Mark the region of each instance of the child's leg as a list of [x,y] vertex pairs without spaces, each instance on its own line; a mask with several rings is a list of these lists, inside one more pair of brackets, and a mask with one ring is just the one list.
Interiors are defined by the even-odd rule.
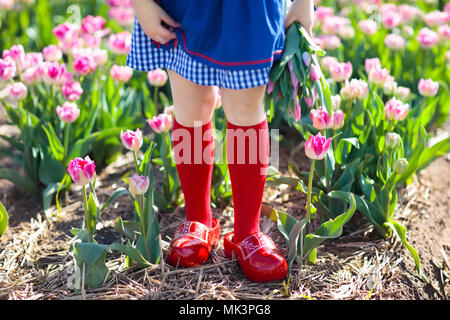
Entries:
[[[201,86],[183,78],[172,70],[168,70],[175,109],[175,118],[172,135],[174,148],[175,160],[185,200],[186,212],[186,220],[193,221],[198,221],[209,227],[211,226],[211,210],[210,203],[211,181],[214,153],[214,139],[211,120],[216,100],[216,92],[214,87],[208,86]],[[194,128],[195,122],[200,123],[201,126]]]
[[251,234],[259,231],[259,224],[260,212],[269,156],[269,135],[266,117],[264,111],[263,98],[265,91],[265,86],[241,90],[223,89],[221,94],[224,110],[228,120],[227,133],[227,159],[232,187],[234,211],[234,242],[238,243]]

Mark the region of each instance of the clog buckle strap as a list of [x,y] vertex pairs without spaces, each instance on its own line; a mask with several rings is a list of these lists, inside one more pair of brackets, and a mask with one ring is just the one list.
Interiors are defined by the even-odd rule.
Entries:
[[261,249],[270,249],[277,250],[277,247],[273,240],[265,234],[261,232],[256,233],[252,234],[243,240],[237,245],[242,255],[243,260],[246,260]]
[[180,238],[184,236],[189,236],[207,245],[209,244],[211,229],[199,222],[195,221],[186,221],[180,225],[176,232],[172,241],[175,241]]

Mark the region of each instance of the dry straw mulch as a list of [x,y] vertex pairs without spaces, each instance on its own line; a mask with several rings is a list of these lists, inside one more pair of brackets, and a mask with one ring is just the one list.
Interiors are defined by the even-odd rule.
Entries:
[[[145,269],[134,267],[127,270],[124,257],[114,252],[108,255],[107,264],[111,271],[110,278],[99,288],[84,290],[73,290],[74,276],[74,260],[67,254],[68,242],[71,238],[70,228],[81,226],[83,217],[82,201],[79,191],[75,190],[66,199],[63,213],[59,215],[55,207],[53,220],[44,218],[38,199],[29,199],[8,182],[0,182],[0,199],[7,207],[11,216],[11,225],[7,232],[0,240],[0,299],[185,299],[434,299],[447,299],[450,295],[448,255],[450,251],[449,233],[450,219],[448,215],[450,158],[446,156],[438,160],[417,177],[411,185],[401,191],[397,218],[408,227],[411,241],[421,255],[423,269],[431,283],[426,284],[418,280],[411,257],[398,241],[381,239],[366,221],[357,214],[345,228],[343,237],[325,242],[318,250],[318,260],[316,266],[294,264],[290,282],[254,283],[246,279],[235,261],[228,260],[224,255],[221,242],[205,266],[188,269],[176,269],[164,263]],[[112,227],[118,216],[132,220],[132,203],[124,196],[104,212],[99,222],[99,230],[96,238],[99,243],[110,243],[122,240]],[[286,187],[265,189],[264,203],[290,213],[299,218],[304,214],[305,197],[296,191]],[[98,176],[97,191],[100,201],[104,201],[115,188],[124,185],[119,178],[133,168],[133,158],[123,155]],[[179,208],[173,214],[159,214],[164,254],[171,236],[184,217],[183,209]],[[274,222],[263,216],[261,223],[262,230],[270,235],[286,254],[285,243]],[[223,234],[232,229],[232,207],[214,208],[214,214],[220,221]],[[283,151],[281,170],[287,173],[287,161],[293,161],[301,167],[307,165],[300,147],[290,152]],[[436,172],[446,173],[436,177]]]

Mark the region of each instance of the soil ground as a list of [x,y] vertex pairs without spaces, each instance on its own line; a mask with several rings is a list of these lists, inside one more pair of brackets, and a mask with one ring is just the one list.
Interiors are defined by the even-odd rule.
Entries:
[[[47,219],[42,210],[40,199],[28,196],[7,181],[0,179],[0,199],[8,210],[10,218],[8,230],[0,240],[0,299],[284,299],[446,299],[450,297],[450,218],[449,211],[450,189],[450,156],[446,155],[438,159],[417,175],[412,184],[401,189],[396,214],[397,219],[408,228],[408,238],[420,255],[423,271],[430,283],[425,283],[418,278],[412,258],[399,241],[382,239],[360,215],[356,214],[346,226],[342,238],[325,242],[318,250],[318,262],[311,266],[301,266],[295,263],[290,283],[278,282],[266,284],[253,283],[246,279],[235,261],[228,260],[224,255],[221,242],[205,266],[191,269],[176,269],[164,263],[144,270],[134,267],[126,269],[124,257],[114,253],[107,256],[108,267],[112,270],[110,280],[99,288],[79,291],[70,289],[70,281],[73,277],[73,260],[67,253],[71,227],[82,227],[83,210],[80,190],[74,189],[64,201],[62,215],[54,208],[54,219]],[[100,217],[96,240],[101,243],[111,243],[121,241],[120,236],[112,228],[117,217],[133,220],[133,205],[127,197],[123,196]],[[271,188],[267,186],[264,197],[264,204],[286,211],[298,218],[304,215],[305,196],[289,187]],[[133,168],[133,159],[126,155],[120,157],[97,176],[97,195],[102,203],[116,187],[125,186],[120,177]],[[172,213],[159,215],[163,244],[165,249],[176,228],[184,220],[184,208],[179,208]],[[301,144],[291,152],[281,147],[280,170],[288,175],[287,162],[292,161],[305,171],[309,163],[304,154],[303,149]],[[286,245],[274,222],[262,216],[261,228],[271,236],[282,250],[287,253]],[[220,220],[223,234],[232,229],[232,205],[214,209],[214,216]],[[0,123],[0,133],[14,134],[12,128]],[[449,134],[450,128],[448,123],[437,134]],[[14,164],[3,161],[0,166],[18,169]]]

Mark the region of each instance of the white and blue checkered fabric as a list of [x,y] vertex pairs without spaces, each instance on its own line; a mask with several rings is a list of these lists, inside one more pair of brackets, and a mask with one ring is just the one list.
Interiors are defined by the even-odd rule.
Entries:
[[199,85],[212,86],[217,86],[221,88],[226,88],[238,90],[260,86],[267,84],[269,80],[270,67],[248,70],[230,70],[210,67],[195,60],[187,53],[182,48],[180,44],[173,49],[163,45],[159,48],[151,47],[151,40],[144,32],[136,19],[133,31],[131,49],[127,59],[127,66],[139,71],[148,71],[160,68],[171,69],[185,78]]

